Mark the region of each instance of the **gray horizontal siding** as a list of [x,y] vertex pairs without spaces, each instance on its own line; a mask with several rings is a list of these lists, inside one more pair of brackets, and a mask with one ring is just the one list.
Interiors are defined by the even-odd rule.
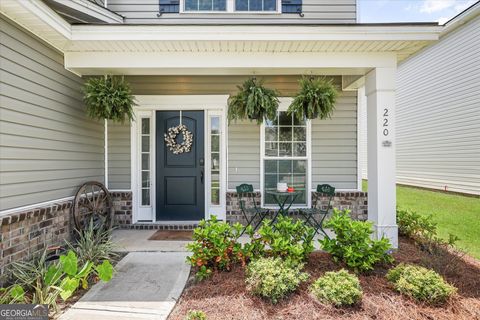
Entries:
[[246,24],[297,23],[309,24],[324,23],[356,23],[356,0],[303,0],[303,9],[304,17],[301,17],[297,14],[267,14],[223,13],[203,14],[188,13],[180,14],[173,14],[165,13],[161,17],[157,17],[159,10],[159,0],[109,0],[107,8],[125,17],[126,23],[139,24]]
[[475,194],[480,195],[480,16],[469,22],[469,23],[444,37],[437,43],[399,66],[397,82],[397,183],[432,188]]
[[357,91],[342,92],[337,102],[336,107],[331,119],[317,120],[312,120],[312,188],[317,185],[326,183],[330,184],[338,189],[357,189]]
[[130,124],[121,124],[109,122],[108,125],[108,177],[109,189],[117,189],[126,190],[131,189],[131,166],[130,133]]
[[0,59],[0,210],[10,209],[56,199],[72,196],[80,184],[89,180],[104,180],[103,143],[103,125],[86,118],[81,93],[82,79],[64,69],[62,55],[20,28],[6,18],[0,15],[1,34]]
[[[315,121],[312,126],[312,162],[313,184],[322,183],[329,183],[340,189],[356,189],[357,174],[356,143],[356,92],[344,92],[339,99],[335,113],[331,120]],[[219,94],[231,94],[236,92],[237,88],[246,78],[242,76],[132,76],[127,78],[131,85],[134,94],[145,95]],[[232,122],[228,129],[228,189],[234,189],[236,185],[243,183],[252,183],[256,189],[260,187],[260,127],[253,123],[246,121],[237,123]],[[110,188],[126,189],[130,187],[130,141],[128,125],[118,125],[109,129],[109,180]],[[279,91],[280,96],[292,96],[298,89],[298,76],[265,76],[265,85],[275,88]],[[341,78],[336,78],[338,84]]]
[[260,126],[255,123],[257,122],[243,121],[239,121],[237,122],[232,122],[228,129],[228,189],[234,189],[238,185],[245,183],[252,184],[255,189],[260,189]]

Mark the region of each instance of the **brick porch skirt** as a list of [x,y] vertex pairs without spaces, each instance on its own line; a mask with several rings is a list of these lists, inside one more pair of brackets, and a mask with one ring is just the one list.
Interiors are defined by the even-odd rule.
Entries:
[[[367,220],[368,210],[368,193],[364,192],[336,192],[332,202],[332,206],[341,210],[346,209],[351,210],[351,214],[352,218],[363,221]],[[227,213],[227,221],[234,223],[236,222],[245,223],[245,220],[240,210],[238,194],[235,192],[227,192]],[[257,207],[261,205],[261,196],[260,192],[255,192],[254,196]],[[322,196],[320,201],[322,205],[326,206],[328,199]],[[253,206],[253,203],[251,203],[247,201],[247,206]],[[312,200],[315,195],[316,192],[312,192]]]
[[[47,206],[30,209],[20,212],[16,212],[0,218],[1,225],[0,244],[0,285],[5,271],[12,262],[29,259],[41,252],[47,247],[64,244],[64,240],[70,240],[73,229],[71,214],[72,200],[51,204]],[[132,192],[112,192],[114,211],[114,225],[119,228],[136,229],[151,229],[180,230],[191,229],[197,225],[172,225],[150,224],[132,224]],[[367,220],[367,193],[361,192],[337,192],[334,198],[333,206],[342,209],[351,209],[354,219]],[[238,195],[234,192],[227,192],[227,221],[232,223],[237,222],[244,223],[240,210]],[[255,193],[255,201],[260,205],[260,193]]]
[[[9,264],[15,261],[27,260],[40,253],[47,247],[64,244],[65,240],[70,240],[74,229],[71,217],[71,211],[73,200],[69,200],[63,202],[55,203],[44,206],[17,212],[8,215],[0,218],[1,227],[0,240],[0,285],[3,279],[2,279]],[[132,196],[131,192],[112,192],[114,211],[114,225],[130,225],[132,216]]]

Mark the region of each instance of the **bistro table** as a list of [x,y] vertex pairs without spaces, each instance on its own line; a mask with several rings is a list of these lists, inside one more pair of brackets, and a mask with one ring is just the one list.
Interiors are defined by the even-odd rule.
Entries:
[[[302,192],[298,191],[287,192],[271,191],[267,191],[266,193],[273,196],[274,200],[278,204],[279,208],[279,209],[272,219],[272,224],[274,224],[279,214],[286,215],[287,215],[290,208],[296,199]],[[288,206],[285,208],[287,204],[288,202]]]

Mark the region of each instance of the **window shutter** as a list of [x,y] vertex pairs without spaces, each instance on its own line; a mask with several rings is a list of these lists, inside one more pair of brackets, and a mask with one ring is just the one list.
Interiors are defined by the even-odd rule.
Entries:
[[302,14],[302,0],[282,0],[282,13],[293,14]]
[[160,15],[164,13],[179,13],[179,0],[159,0],[159,9]]

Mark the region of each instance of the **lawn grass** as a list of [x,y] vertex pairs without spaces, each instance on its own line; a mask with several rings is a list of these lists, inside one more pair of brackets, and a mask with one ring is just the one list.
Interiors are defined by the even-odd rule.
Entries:
[[[480,259],[480,199],[478,198],[445,193],[403,186],[397,186],[397,207],[405,209],[410,209],[425,215],[432,215],[434,220],[438,225],[439,235],[447,240],[450,233],[459,237],[458,246],[463,249],[475,258]],[[363,181],[363,190],[367,191],[368,185],[366,181]]]

